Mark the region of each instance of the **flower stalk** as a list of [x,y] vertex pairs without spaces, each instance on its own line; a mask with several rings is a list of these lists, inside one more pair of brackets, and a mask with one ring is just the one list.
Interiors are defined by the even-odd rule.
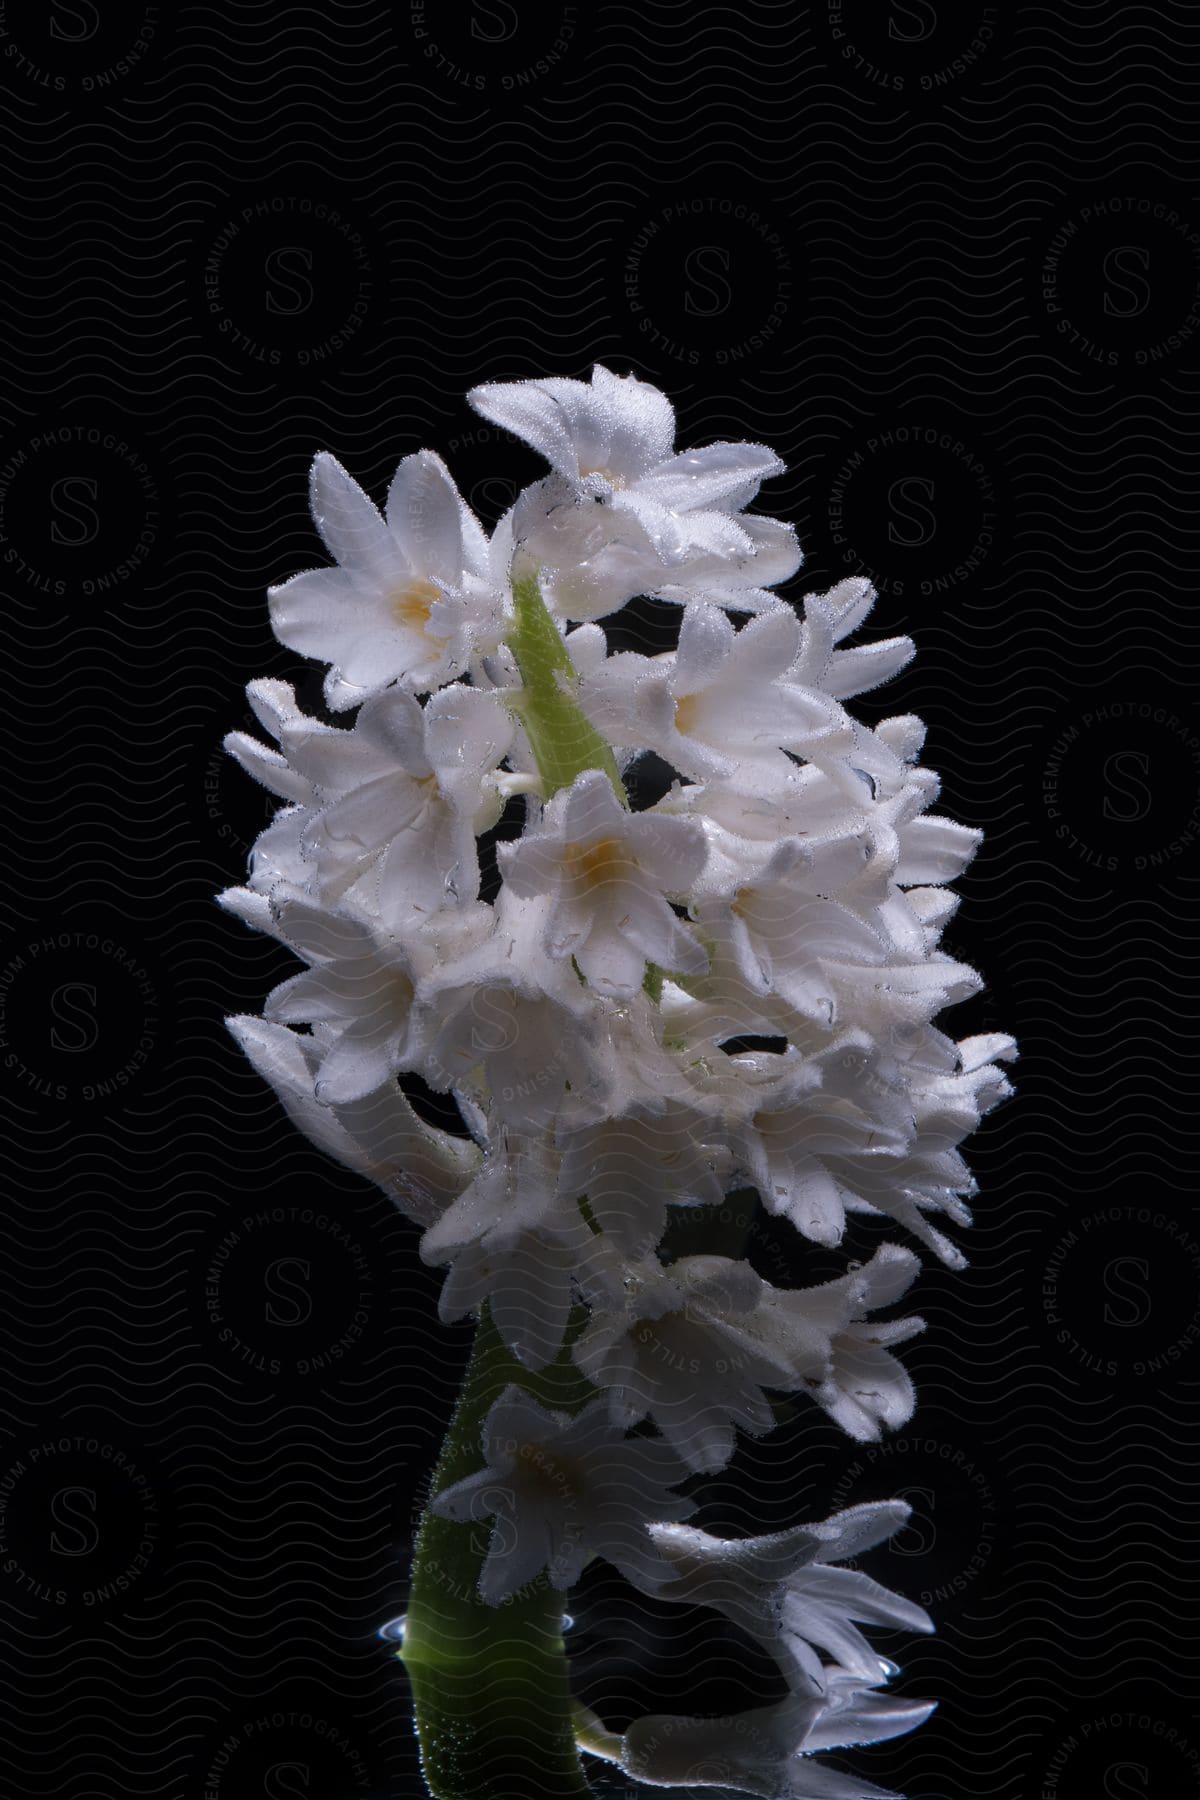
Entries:
[[524,727],[539,770],[546,800],[571,784],[579,773],[595,769],[607,775],[623,805],[628,803],[612,749],[587,718],[574,693],[579,679],[565,644],[543,600],[535,574],[513,580],[513,621],[507,640],[525,685],[510,701]]
[[[501,1606],[486,1605],[477,1589],[490,1533],[486,1518],[468,1524],[445,1519],[427,1508],[418,1532],[400,1656],[410,1681],[423,1775],[434,1800],[525,1800],[534,1793],[550,1800],[572,1800],[590,1794],[577,1750],[563,1633],[565,1596],[541,1575]],[[575,1411],[596,1392],[571,1362],[572,1329],[555,1363],[535,1374],[521,1367],[508,1352],[485,1305],[470,1360],[431,1485],[434,1494],[469,1475],[478,1466],[482,1425],[494,1402],[510,1384],[518,1384],[548,1408]]]

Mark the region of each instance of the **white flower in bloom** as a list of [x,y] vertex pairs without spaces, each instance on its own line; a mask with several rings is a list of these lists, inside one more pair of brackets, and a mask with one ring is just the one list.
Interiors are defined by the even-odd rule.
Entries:
[[232,890],[221,898],[226,907],[279,938],[312,965],[271,992],[264,1013],[271,1021],[317,1025],[329,1028],[314,1087],[317,1101],[341,1105],[370,1095],[399,1070],[416,1066],[422,1035],[417,996],[421,975],[435,967],[448,951],[460,954],[488,923],[488,908],[476,908],[435,916],[402,946],[380,941],[368,924],[348,913],[327,911],[300,899],[274,902],[247,890]]
[[749,1792],[766,1800],[901,1800],[897,1795],[812,1761],[812,1751],[879,1742],[911,1730],[931,1715],[933,1704],[887,1698],[842,1672],[833,1671],[819,1689],[799,1689],[775,1704],[717,1718],[651,1715],[634,1720],[624,1737],[621,1767],[639,1781],[658,1786],[717,1786]]
[[603,1030],[596,997],[565,963],[547,958],[538,948],[544,932],[547,902],[514,902],[503,888],[494,907],[494,930],[474,946],[466,947],[427,975],[424,989],[431,1011],[419,1072],[439,1092],[471,1091],[493,1126],[521,1134],[551,1130],[568,1088],[577,1099],[587,1099],[593,1080],[586,1044],[586,1034]]
[[481,1434],[486,1466],[438,1494],[431,1503],[438,1516],[462,1521],[495,1515],[492,1543],[480,1577],[480,1594],[490,1604],[500,1604],[545,1570],[552,1587],[567,1590],[594,1556],[601,1556],[644,1588],[669,1575],[669,1566],[654,1548],[644,1527],[651,1520],[686,1518],[696,1503],[669,1492],[689,1471],[662,1439],[627,1437],[611,1424],[604,1400],[591,1401],[578,1414],[546,1410],[518,1387],[509,1386],[490,1409]]
[[387,1193],[406,1216],[424,1228],[437,1221],[472,1179],[483,1155],[477,1145],[430,1126],[420,1119],[393,1080],[360,1099],[339,1107],[318,1102],[314,1092],[316,1074],[333,1037],[318,1025],[312,1035],[302,1036],[284,1026],[246,1015],[228,1020],[231,1031],[255,1070],[270,1084],[297,1129],[336,1160],[366,1176]]
[[541,826],[516,842],[498,845],[497,856],[506,885],[517,898],[553,897],[543,940],[552,958],[574,957],[586,981],[600,994],[629,999],[641,985],[648,960],[666,969],[699,973],[708,966],[703,948],[672,911],[664,895],[686,893],[702,868],[706,855],[702,829],[692,822],[647,812],[629,813],[622,808],[606,775],[588,770],[547,803]]
[[670,1560],[675,1576],[655,1589],[662,1599],[714,1608],[784,1662],[796,1640],[827,1653],[840,1667],[861,1680],[876,1682],[891,1669],[857,1628],[860,1623],[927,1633],[934,1625],[925,1610],[858,1571],[834,1566],[875,1546],[903,1526],[912,1509],[903,1501],[884,1501],[847,1509],[820,1523],[759,1537],[723,1540],[689,1526],[670,1523],[649,1527],[655,1546]]
[[735,1129],[733,1139],[739,1162],[758,1189],[767,1210],[787,1217],[806,1238],[832,1247],[844,1233],[847,1192],[833,1171],[849,1164],[886,1162],[893,1168],[910,1147],[914,1136],[911,1099],[900,1077],[864,1032],[845,1032],[814,1054],[786,1056],[769,1086],[762,1089],[753,1115]]
[[527,1367],[541,1369],[558,1353],[568,1321],[574,1282],[587,1261],[593,1236],[576,1202],[558,1196],[549,1148],[536,1139],[505,1143],[501,1151],[488,1158],[473,1180],[423,1236],[420,1255],[428,1262],[452,1261],[439,1301],[439,1316],[448,1323],[487,1304],[497,1329],[512,1354]]
[[863,577],[849,577],[823,595],[809,594],[804,597],[803,649],[792,670],[793,679],[817,688],[840,701],[867,691],[893,678],[912,658],[916,650],[911,638],[901,636],[843,651],[834,647],[861,626],[873,607],[876,596],[873,586]]
[[[316,795],[311,781],[293,767],[281,749],[263,745],[260,741],[241,731],[226,734],[224,746],[252,776],[273,792],[287,800],[308,807],[316,805]],[[258,720],[279,745],[288,726],[302,718],[291,684],[279,680],[261,679],[250,682],[246,689],[247,699]]]
[[279,914],[280,932],[313,964],[307,971],[290,978],[270,993],[263,1013],[269,1020],[290,1023],[324,1023],[337,1027],[337,1035],[321,1063],[316,1082],[316,1097],[329,1103],[353,1101],[372,1092],[407,1063],[413,1050],[415,984],[411,962],[383,957],[369,929],[355,919],[305,908],[298,902],[287,902]]
[[580,619],[600,618],[639,593],[663,593],[666,598],[689,598],[697,589],[722,604],[753,610],[779,602],[765,590],[793,573],[801,561],[793,530],[777,520],[734,520],[768,476],[782,472],[782,462],[763,445],[725,442],[674,454],[675,412],[663,393],[633,376],[618,377],[596,364],[591,383],[557,378],[478,386],[467,397],[479,413],[533,445],[556,472],[518,502],[510,528],[530,559],[546,571],[549,597],[563,616]]
[[720,1205],[725,1190],[717,1172],[718,1150],[705,1140],[711,1128],[703,1115],[675,1102],[657,1102],[651,1092],[627,1112],[572,1125],[570,1100],[566,1102],[558,1124],[557,1143],[562,1153],[558,1191],[571,1197],[586,1194],[591,1217],[628,1256],[635,1258],[651,1253],[663,1236],[669,1203]]
[[575,1361],[594,1383],[607,1391],[612,1418],[628,1428],[650,1415],[665,1437],[694,1470],[714,1470],[724,1467],[732,1455],[735,1424],[757,1435],[769,1429],[774,1418],[761,1386],[789,1386],[793,1375],[786,1355],[774,1353],[770,1343],[751,1334],[743,1318],[757,1307],[764,1284],[748,1264],[713,1255],[680,1258],[663,1274],[630,1284],[622,1306],[612,1311],[597,1310],[574,1347]]
[[271,619],[276,635],[287,647],[331,664],[325,685],[326,700],[337,711],[353,706],[395,679],[416,691],[426,690],[462,673],[481,638],[496,634],[496,603],[486,539],[438,456],[426,449],[403,459],[390,486],[384,517],[336,459],[324,452],[315,459],[311,479],[311,513],[337,567],[307,571],[270,590]]
[[[253,700],[281,746],[276,753],[241,733],[230,734],[225,745],[263,783],[303,804],[287,816],[288,876],[310,897],[333,906],[358,882],[370,882],[355,898],[391,928],[478,894],[479,877],[474,837],[495,825],[505,802],[497,766],[513,740],[512,722],[494,696],[458,683],[443,688],[423,709],[408,693],[394,686],[366,700],[351,730],[335,728],[301,714],[287,683],[260,683]],[[254,884],[265,882],[260,843]],[[276,862],[266,880],[272,885],[285,878]]]
[[[784,678],[800,644],[800,626],[791,611],[783,607],[749,621],[739,632],[720,611],[698,607],[684,611],[677,650],[654,660],[628,652],[600,661],[595,636],[582,639],[581,702],[597,726],[609,730],[614,742],[651,748],[695,782],[756,766],[779,783],[785,780],[792,766],[783,750],[812,755],[824,739],[848,754],[855,740],[840,707],[816,690],[804,688]],[[585,627],[566,640],[573,648]]]
[[866,1315],[899,1299],[908,1289],[920,1268],[918,1257],[901,1246],[885,1242],[867,1264],[852,1268],[847,1274],[813,1288],[786,1290],[764,1285],[759,1308],[750,1320],[752,1330],[765,1335],[774,1350],[790,1352],[794,1374],[823,1408],[855,1441],[877,1441],[883,1427],[894,1429],[908,1420],[916,1403],[913,1383],[889,1349],[925,1329],[925,1322],[916,1316],[894,1321],[869,1321]]

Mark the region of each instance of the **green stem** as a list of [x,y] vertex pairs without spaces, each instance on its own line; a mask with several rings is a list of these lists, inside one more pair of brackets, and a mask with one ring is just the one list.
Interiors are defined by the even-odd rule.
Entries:
[[556,625],[542,599],[535,575],[513,582],[514,622],[507,641],[516,661],[524,686],[510,701],[526,730],[547,799],[587,769],[597,769],[607,774],[621,802],[627,806],[627,798],[611,747],[589,722],[574,694],[579,677]]
[[[490,1538],[491,1522],[462,1523],[440,1519],[427,1509],[418,1532],[401,1656],[410,1681],[424,1777],[434,1800],[578,1800],[591,1794],[578,1755],[562,1628],[565,1594],[550,1587],[543,1574],[498,1608],[485,1605],[476,1585]],[[492,1404],[509,1383],[519,1384],[544,1406],[574,1412],[597,1392],[573,1365],[569,1348],[585,1316],[577,1307],[562,1352],[546,1370],[532,1375],[509,1355],[485,1306],[482,1312],[473,1352],[431,1485],[434,1495],[482,1466],[481,1427]]]

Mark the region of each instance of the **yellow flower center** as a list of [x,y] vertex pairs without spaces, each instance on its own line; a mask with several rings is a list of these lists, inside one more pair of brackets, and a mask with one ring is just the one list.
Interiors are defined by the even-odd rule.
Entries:
[[676,729],[682,734],[688,734],[693,731],[696,721],[696,713],[700,698],[699,694],[688,694],[676,701],[674,716]]
[[614,489],[623,489],[626,485],[624,477],[610,470],[607,466],[585,467],[581,465],[580,470],[581,477],[585,478],[592,475],[599,475]]
[[440,597],[439,588],[425,577],[412,582],[394,594],[391,601],[392,615],[398,624],[424,631],[428,624],[433,606]]
[[624,873],[629,859],[620,841],[609,836],[587,845],[571,841],[566,847],[565,859],[569,871],[575,879],[589,886],[600,885],[610,880],[616,880]]

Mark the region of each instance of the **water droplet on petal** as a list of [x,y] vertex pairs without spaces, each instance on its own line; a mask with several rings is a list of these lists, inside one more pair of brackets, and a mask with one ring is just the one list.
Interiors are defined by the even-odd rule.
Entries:
[[400,1615],[381,1626],[377,1633],[378,1638],[386,1642],[402,1644],[404,1639],[406,1619],[405,1615]]
[[575,1623],[573,1616],[568,1613],[563,1613],[561,1629],[564,1634],[571,1629]]

